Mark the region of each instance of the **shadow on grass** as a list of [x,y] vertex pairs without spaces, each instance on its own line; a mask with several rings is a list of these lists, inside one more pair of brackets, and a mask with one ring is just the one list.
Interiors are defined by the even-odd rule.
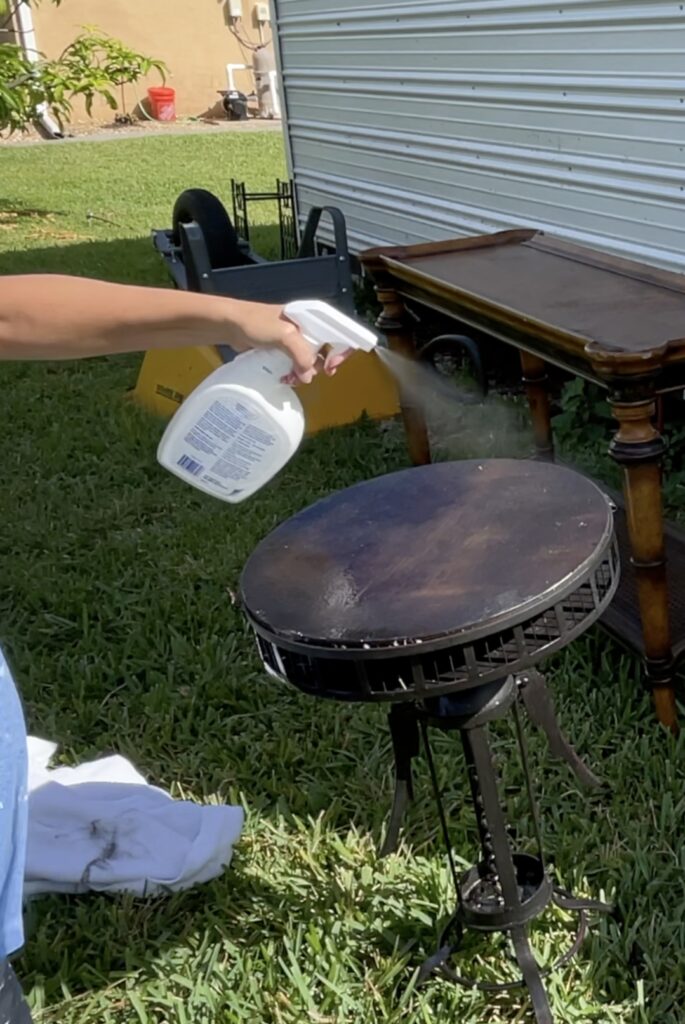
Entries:
[[[19,274],[56,273],[95,278],[123,283],[155,286],[170,283],[163,260],[153,247],[151,237],[131,237],[104,241],[96,240],[71,244],[46,245],[29,249],[0,251],[0,275]],[[277,258],[279,246],[278,225],[257,225],[251,229],[251,241],[254,251],[267,258]],[[25,218],[50,218],[50,212],[18,208],[14,210],[6,209],[0,199],[0,231],[6,216],[10,225]]]
[[0,197],[0,227],[16,225],[17,223],[28,220],[36,220],[49,219],[59,215],[61,211],[30,207],[23,203],[14,200],[10,200]]
[[71,244],[58,244],[17,251],[0,251],[0,275],[49,273],[54,274],[65,274],[132,284],[157,285],[166,283],[167,276],[160,257],[156,254],[149,239],[136,237],[107,241],[96,241]]

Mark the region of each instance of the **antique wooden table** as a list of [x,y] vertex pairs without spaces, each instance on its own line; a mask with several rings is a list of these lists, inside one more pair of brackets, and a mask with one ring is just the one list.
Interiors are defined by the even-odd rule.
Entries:
[[[685,277],[595,252],[535,231],[517,230],[493,235],[411,246],[371,249],[362,254],[361,261],[374,280],[383,311],[378,323],[391,349],[410,356],[414,352],[413,321],[405,309],[407,300],[448,315],[519,349],[539,457],[552,460],[554,455],[545,363],[550,363],[604,385],[618,428],[608,450],[624,471],[625,507],[617,517],[618,540],[624,550],[624,582],[604,621],[617,635],[642,651],[660,722],[673,729],[677,726],[673,677],[675,660],[685,649],[685,603],[675,595],[668,603],[667,553],[672,575],[685,565],[685,544],[676,532],[663,526],[660,467],[665,445],[654,423],[656,395],[685,388]],[[411,456],[415,465],[430,462],[430,445],[422,411],[403,399],[403,413]]]

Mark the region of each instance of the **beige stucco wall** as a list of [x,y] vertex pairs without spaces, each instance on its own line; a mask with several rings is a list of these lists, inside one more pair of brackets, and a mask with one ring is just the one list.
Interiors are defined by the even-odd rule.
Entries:
[[[225,64],[230,63],[251,63],[251,55],[243,49],[229,30],[223,0],[66,0],[58,7],[45,1],[33,9],[38,49],[50,57],[57,56],[85,25],[96,26],[142,53],[165,61],[169,69],[168,84],[176,90],[176,104],[179,115],[199,115],[211,108],[217,101],[217,90],[226,88]],[[253,17],[256,4],[251,0],[243,0],[243,35],[257,43],[259,38]],[[250,72],[238,72],[237,86],[248,93],[253,89]],[[104,102],[98,101],[94,108],[94,119],[111,120],[112,115]],[[156,74],[149,82],[137,86],[142,100],[148,86],[161,84]],[[74,109],[74,121],[86,120],[84,106],[77,102]],[[127,106],[132,110],[135,105],[135,94],[127,89]],[[265,26],[268,39],[270,35],[269,26]]]

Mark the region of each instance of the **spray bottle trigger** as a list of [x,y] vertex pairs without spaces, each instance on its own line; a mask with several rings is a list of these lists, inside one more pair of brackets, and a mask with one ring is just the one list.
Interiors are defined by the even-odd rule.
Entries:
[[331,355],[336,356],[344,356],[355,348],[346,343],[340,343],[338,344],[332,344],[324,345],[319,351],[321,356],[324,358]]
[[284,309],[284,315],[298,326],[304,338],[319,351],[326,345],[330,353],[341,354],[351,349],[373,350],[377,343],[377,336],[365,326],[329,305],[319,300],[299,300],[287,304]]

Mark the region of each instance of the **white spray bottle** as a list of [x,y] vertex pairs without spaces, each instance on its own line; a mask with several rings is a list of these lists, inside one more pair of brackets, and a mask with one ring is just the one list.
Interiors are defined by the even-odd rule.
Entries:
[[[302,439],[305,424],[303,408],[293,388],[280,382],[292,369],[291,359],[279,349],[247,351],[214,371],[192,392],[169,423],[159,445],[157,457],[162,466],[197,488],[227,502],[241,502],[256,492],[284,466],[296,451]],[[285,306],[284,315],[297,325],[306,341],[317,351],[327,345],[334,354],[357,349],[369,352],[376,348],[377,338],[372,331],[322,301],[295,301]]]

